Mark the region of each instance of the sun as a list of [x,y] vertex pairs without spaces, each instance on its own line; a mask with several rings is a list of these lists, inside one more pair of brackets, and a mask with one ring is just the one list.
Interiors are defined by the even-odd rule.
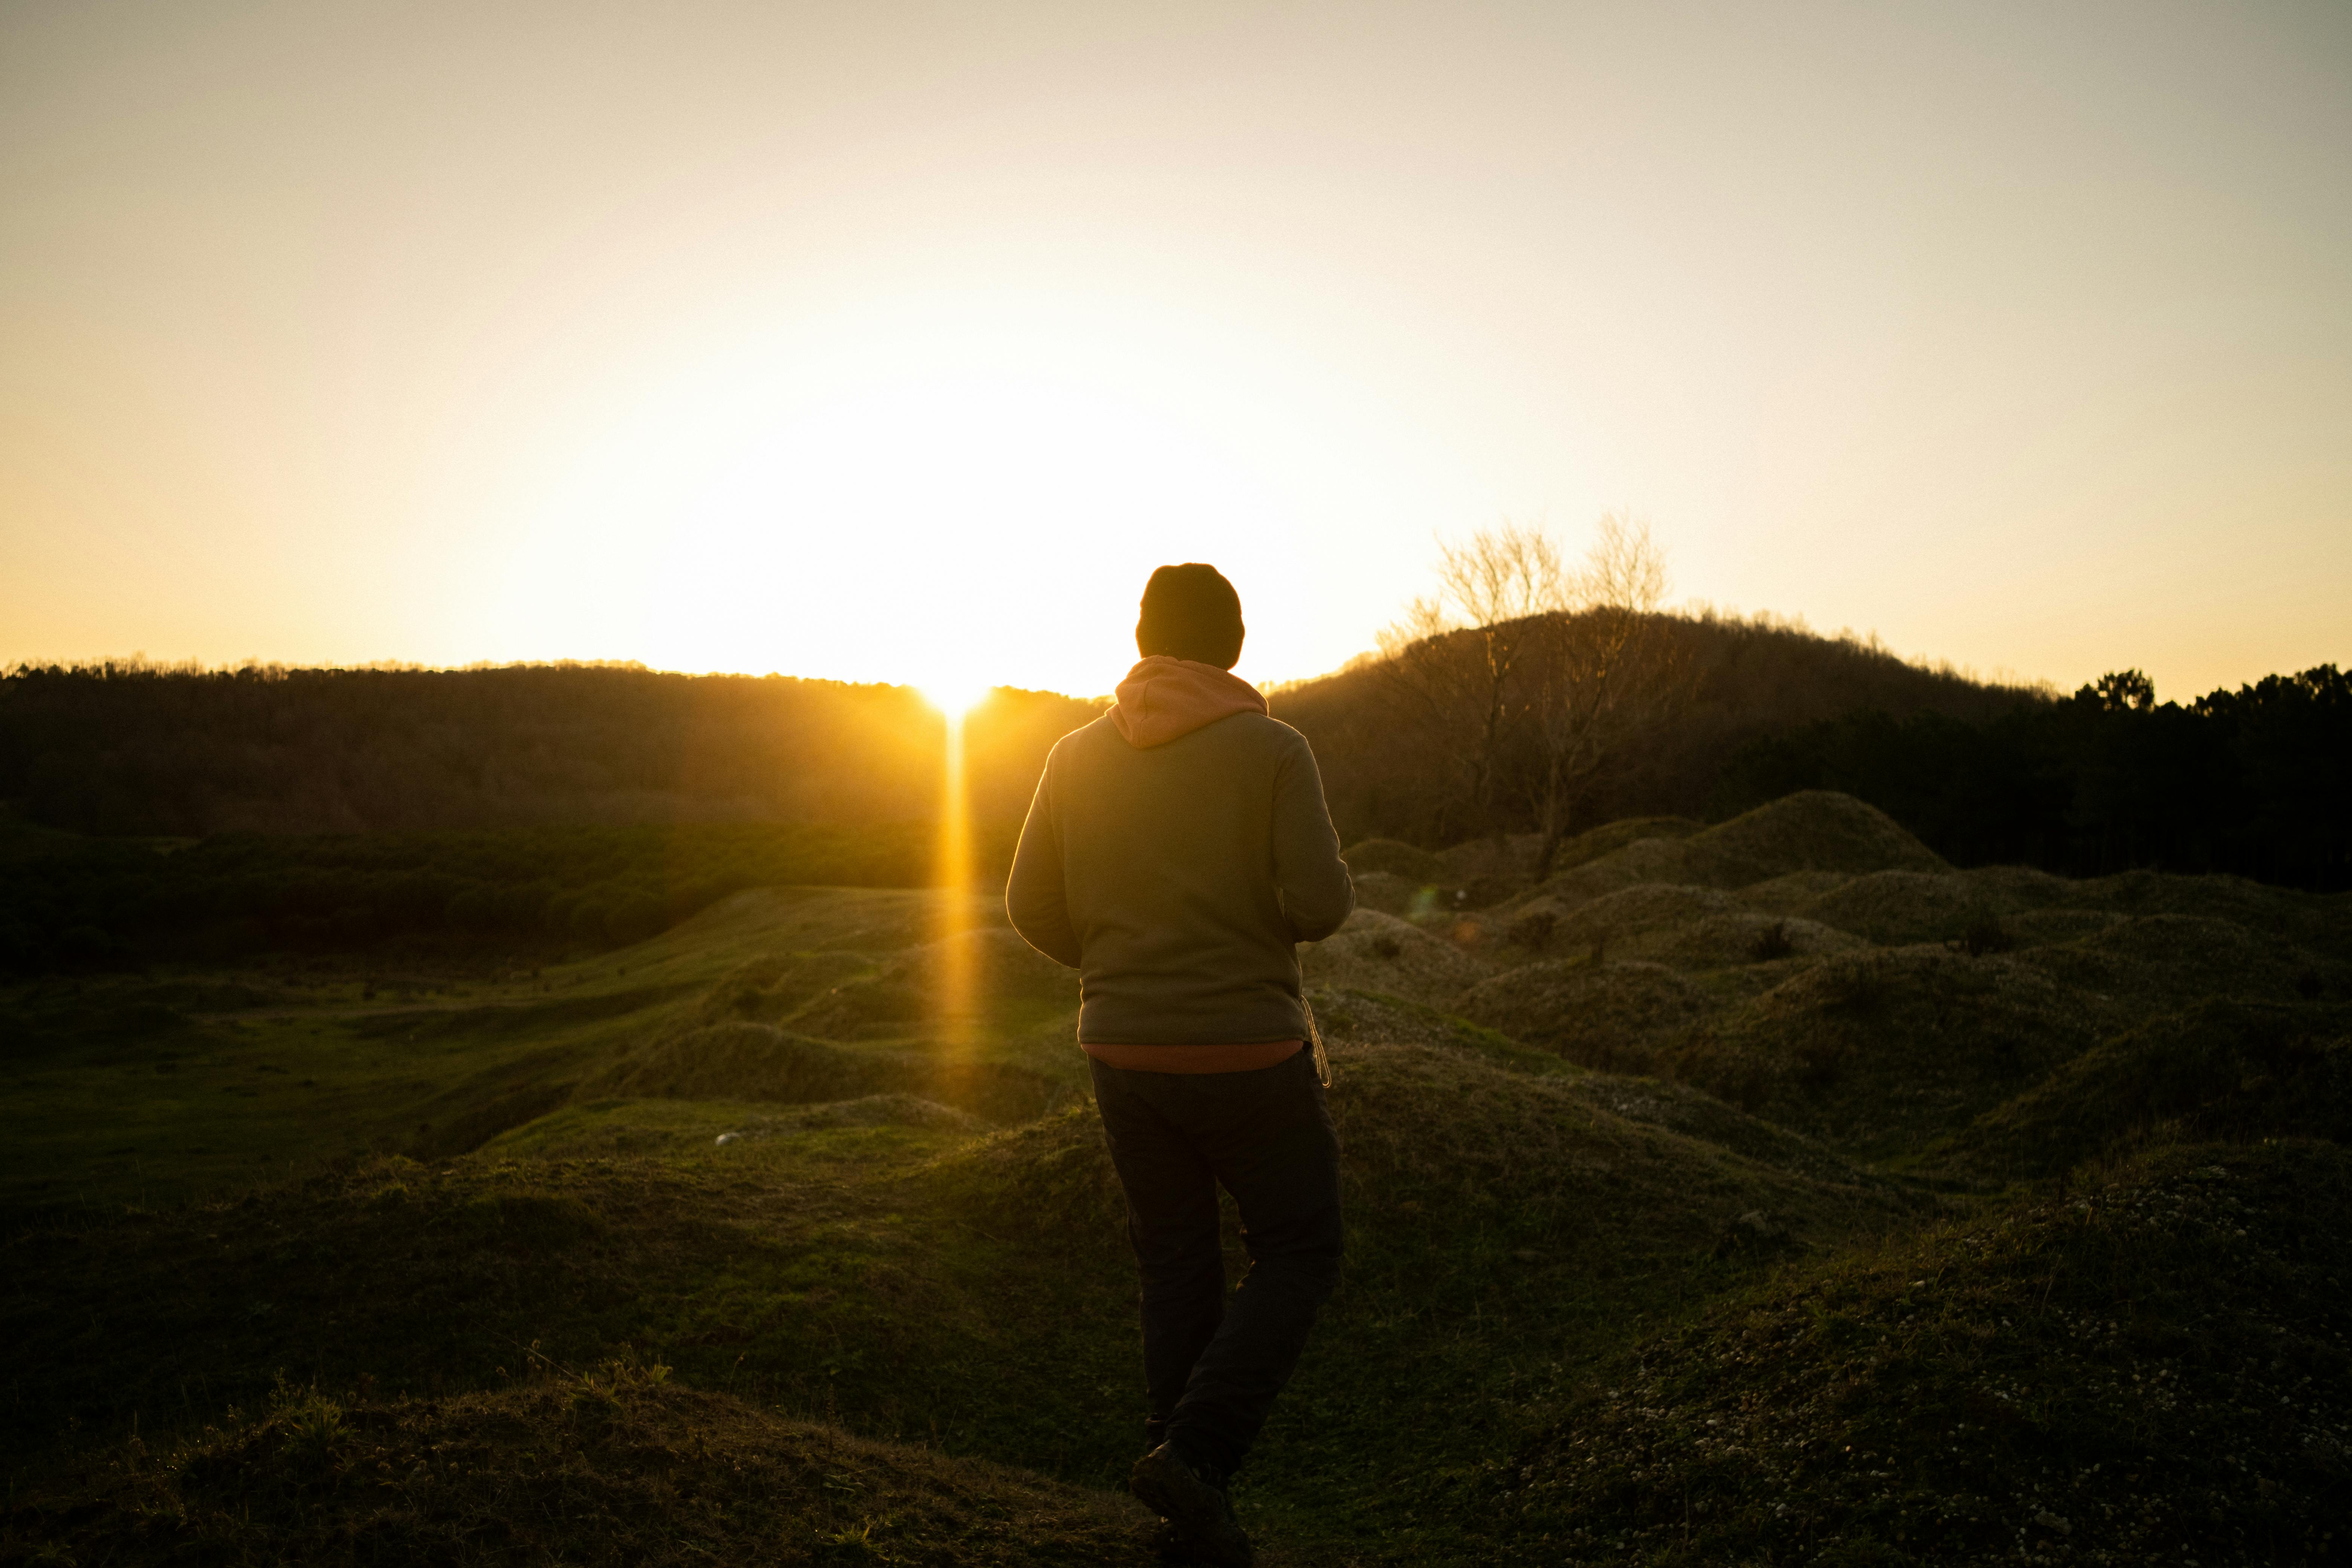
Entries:
[[950,720],[959,720],[988,697],[993,689],[975,677],[950,673],[919,681],[917,688],[926,700]]

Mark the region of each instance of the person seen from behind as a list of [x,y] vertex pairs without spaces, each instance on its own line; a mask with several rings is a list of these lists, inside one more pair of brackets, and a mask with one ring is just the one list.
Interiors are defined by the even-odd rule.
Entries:
[[[1142,597],[1135,664],[1104,717],[1062,738],[1051,752],[1022,832],[1007,892],[1007,910],[1019,934],[1044,953],[1082,973],[1078,1037],[1127,1207],[1141,1281],[1147,1452],[1132,1469],[1130,1489],[1164,1519],[1163,1540],[1211,1563],[1240,1568],[1253,1558],[1226,1489],[1299,1360],[1317,1312],[1337,1284],[1342,1251],[1337,1142],[1294,944],[1330,936],[1352,911],[1353,892],[1306,737],[1269,716],[1262,695],[1232,673],[1245,636],[1237,594],[1213,566],[1192,563],[1155,570]],[[1219,1184],[1235,1200],[1250,1266],[1228,1300],[1219,1232]]]

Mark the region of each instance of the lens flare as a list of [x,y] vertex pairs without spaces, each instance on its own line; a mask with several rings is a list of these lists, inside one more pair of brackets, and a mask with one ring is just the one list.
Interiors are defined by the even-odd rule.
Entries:
[[971,1044],[975,993],[972,904],[974,889],[965,768],[965,715],[986,691],[974,686],[950,695],[927,683],[922,691],[944,716],[943,771],[934,893],[937,902],[932,927],[939,960],[935,1038],[959,1054]]

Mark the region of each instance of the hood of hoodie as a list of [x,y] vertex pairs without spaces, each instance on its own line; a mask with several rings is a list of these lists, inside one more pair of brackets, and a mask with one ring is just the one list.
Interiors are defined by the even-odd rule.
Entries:
[[1210,665],[1163,655],[1141,658],[1115,689],[1116,701],[1108,717],[1124,739],[1139,750],[1162,745],[1231,714],[1245,711],[1267,712],[1266,701],[1254,687],[1227,671]]

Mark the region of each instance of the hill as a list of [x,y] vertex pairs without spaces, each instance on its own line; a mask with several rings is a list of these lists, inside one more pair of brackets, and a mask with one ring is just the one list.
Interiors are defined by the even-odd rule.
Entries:
[[[1748,619],[1706,613],[1654,617],[1660,637],[1691,677],[1691,700],[1668,721],[1620,750],[1578,804],[1578,827],[1649,816],[1720,816],[1726,773],[1758,742],[1853,714],[1884,714],[1901,721],[1928,714],[1963,729],[2049,704],[2049,694],[2035,689],[1982,681],[1950,668],[1923,667],[1849,635],[1824,637],[1769,616]],[[1276,714],[1310,736],[1321,763],[1335,817],[1345,838],[1391,837],[1434,847],[1483,830],[1454,786],[1450,736],[1428,724],[1419,700],[1380,660],[1369,659],[1332,675],[1281,688],[1274,699]],[[1512,754],[1503,764],[1512,775],[1497,793],[1508,829],[1531,831],[1532,757]],[[1768,797],[1738,800],[1740,810]],[[1798,781],[1773,794],[1806,786]]]

